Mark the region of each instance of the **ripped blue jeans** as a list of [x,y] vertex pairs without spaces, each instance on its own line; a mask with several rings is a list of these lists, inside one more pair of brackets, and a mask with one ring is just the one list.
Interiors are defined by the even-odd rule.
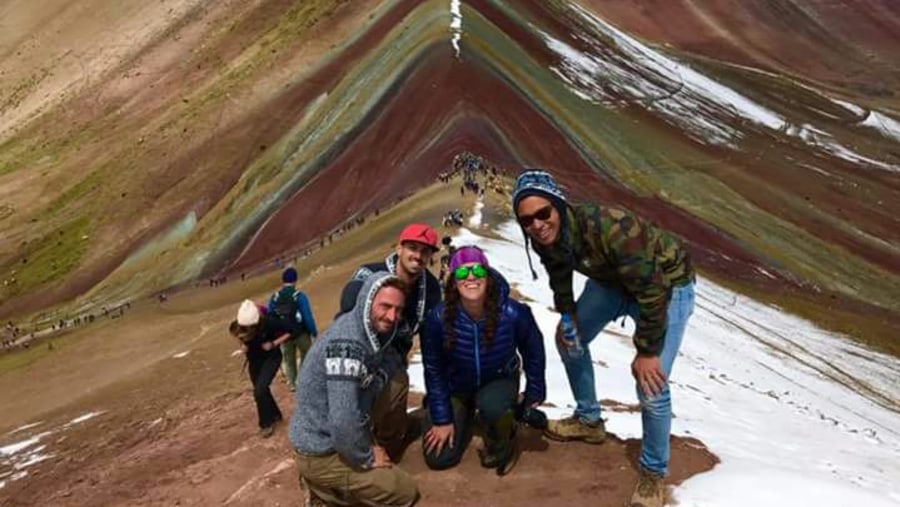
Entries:
[[[638,314],[637,302],[617,287],[602,285],[589,279],[577,301],[577,324],[584,353],[581,357],[571,358],[564,349],[559,351],[565,367],[570,386],[577,404],[575,415],[583,421],[598,421],[601,417],[601,409],[596,392],[593,364],[588,346],[609,322],[626,315],[636,318]],[[662,392],[656,396],[648,397],[637,387],[637,393],[641,408],[643,434],[640,461],[641,468],[665,476],[670,454],[669,441],[672,415],[670,391],[667,381]],[[667,378],[671,375],[673,364],[679,350],[686,327],[694,308],[694,283],[673,288],[667,314],[667,328],[664,345],[660,357],[662,368]]]

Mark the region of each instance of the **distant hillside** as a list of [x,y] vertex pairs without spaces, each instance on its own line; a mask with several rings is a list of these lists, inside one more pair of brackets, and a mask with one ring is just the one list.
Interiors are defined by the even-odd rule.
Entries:
[[900,14],[893,2],[704,2],[508,1],[474,0],[460,2],[406,0],[213,2],[172,0],[154,3],[109,0],[29,2],[18,0],[0,5],[0,286],[0,316],[18,316],[65,303],[79,305],[136,297],[212,275],[257,267],[288,251],[299,251],[356,217],[383,207],[434,179],[462,149],[479,153],[512,172],[525,165],[555,170],[573,197],[627,205],[685,236],[702,270],[751,292],[786,297],[812,314],[858,317],[843,330],[862,337],[893,336],[900,327],[897,288],[900,282],[900,73]]

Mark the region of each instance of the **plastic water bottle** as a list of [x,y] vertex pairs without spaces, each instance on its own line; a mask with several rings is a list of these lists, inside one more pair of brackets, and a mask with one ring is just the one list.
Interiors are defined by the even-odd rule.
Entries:
[[567,354],[572,358],[577,358],[582,356],[584,352],[581,344],[571,316],[566,313],[561,315],[561,327],[564,343],[565,341]]

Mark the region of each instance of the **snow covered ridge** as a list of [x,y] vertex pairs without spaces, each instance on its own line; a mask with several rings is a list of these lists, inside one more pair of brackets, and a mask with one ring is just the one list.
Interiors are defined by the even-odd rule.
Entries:
[[900,141],[900,122],[878,111],[865,109],[853,103],[833,98],[829,99],[856,115],[865,119],[859,124],[876,130],[885,137],[893,140]]
[[[674,417],[672,433],[700,438],[722,461],[713,471],[690,479],[674,491],[675,501],[686,507],[730,506],[896,506],[900,500],[900,390],[900,360],[866,349],[845,337],[818,328],[814,324],[731,291],[701,277],[697,287],[697,304],[672,375]],[[552,335],[558,319],[544,269],[534,258],[540,279],[533,283],[525,257],[521,229],[511,220],[496,228],[501,239],[489,239],[463,228],[453,240],[456,245],[476,243],[485,250],[490,261],[527,300],[544,335],[547,358],[548,401],[560,408],[546,408],[551,417],[567,416],[575,406]],[[638,403],[629,367],[635,351],[630,339],[634,324],[629,319],[622,328],[619,321],[612,323],[591,345],[599,397],[630,405]],[[624,438],[641,437],[640,413],[604,411],[608,430]],[[411,385],[424,386],[421,363],[410,366]],[[576,273],[575,289],[578,294],[586,280]]]
[[[26,477],[30,473],[27,469],[41,462],[56,457],[48,450],[49,444],[44,442],[52,435],[56,435],[75,425],[79,424],[105,413],[101,412],[89,412],[77,417],[55,429],[46,430],[24,439],[0,447],[0,490],[4,489],[7,483],[19,480]],[[7,433],[4,437],[8,437],[43,424],[42,422],[35,422],[17,428]]]
[[451,20],[450,24],[451,38],[451,44],[454,49],[456,58],[460,58],[460,48],[459,43],[461,39],[462,29],[461,0],[450,0],[450,12]]
[[[684,130],[692,139],[703,143],[726,146],[736,149],[749,125],[794,136],[799,128],[778,113],[683,63],[642,43],[578,5],[568,5],[596,33],[608,38],[616,50],[612,50],[585,34],[573,33],[572,36],[591,47],[591,52],[581,52],[565,42],[539,31],[548,47],[560,56],[560,64],[550,69],[567,84],[573,93],[588,101],[614,106],[621,102],[636,103],[658,114],[667,122]],[[810,136],[797,136],[811,146],[843,159],[890,171],[900,171],[900,167],[864,156],[841,144],[825,131],[819,130],[813,141]],[[872,127],[891,137],[900,131],[900,124],[873,111]]]
[[877,130],[884,136],[900,142],[900,122],[876,111],[871,111],[867,118],[860,124]]

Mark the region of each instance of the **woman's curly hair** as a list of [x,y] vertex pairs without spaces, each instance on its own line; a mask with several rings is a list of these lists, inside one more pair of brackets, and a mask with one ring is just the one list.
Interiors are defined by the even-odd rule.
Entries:
[[[442,322],[444,333],[444,346],[447,351],[452,350],[455,340],[454,322],[460,309],[460,297],[455,280],[451,275],[444,286],[444,299],[445,305],[442,316]],[[493,342],[500,316],[500,290],[499,285],[490,275],[486,277],[487,287],[487,293],[485,303],[485,316],[486,320],[484,338],[481,342],[482,349],[486,350]]]

